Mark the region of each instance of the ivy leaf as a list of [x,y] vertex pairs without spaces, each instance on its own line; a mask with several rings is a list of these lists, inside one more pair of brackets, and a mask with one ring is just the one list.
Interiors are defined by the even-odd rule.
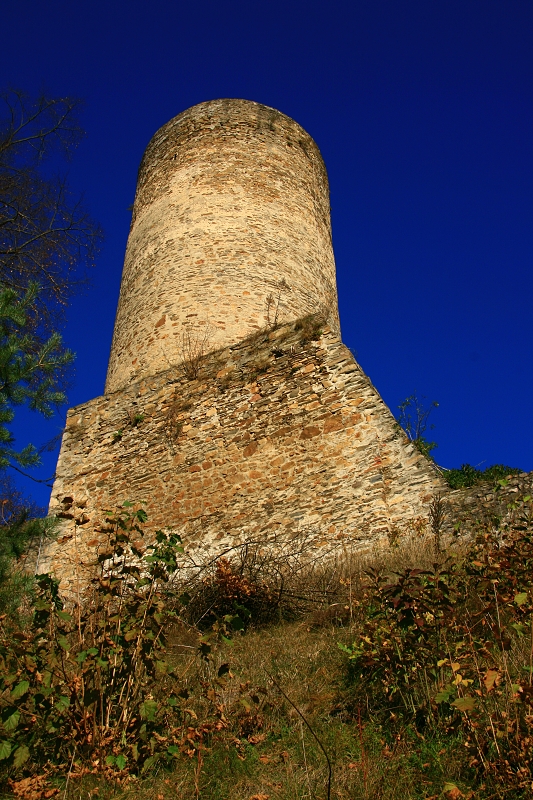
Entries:
[[30,757],[30,753],[28,747],[25,745],[21,745],[15,750],[14,757],[14,761],[13,761],[15,768],[18,768],[24,764]]

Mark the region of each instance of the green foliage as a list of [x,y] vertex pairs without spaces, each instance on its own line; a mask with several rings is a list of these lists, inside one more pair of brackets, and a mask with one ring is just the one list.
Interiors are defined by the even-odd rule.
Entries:
[[128,503],[121,511],[108,517],[108,536],[97,557],[99,571],[91,585],[91,590],[68,610],[63,607],[56,581],[46,574],[38,577],[32,627],[15,633],[0,628],[0,761],[5,775],[42,770],[48,764],[63,772],[69,765],[78,773],[94,770],[110,774],[147,772],[158,760],[170,761],[185,748],[194,753],[199,741],[216,728],[217,719],[194,728],[193,744],[187,738],[184,721],[190,717],[183,704],[187,694],[180,691],[180,684],[165,654],[165,634],[176,612],[170,609],[167,588],[177,568],[177,554],[181,549],[178,535],[157,532],[154,544],[145,548],[142,542],[142,524],[147,520],[145,511]]
[[10,476],[0,472],[0,614],[7,614],[9,618],[16,618],[23,600],[30,597],[33,585],[33,577],[24,570],[24,560],[29,548],[33,545],[37,548],[40,541],[51,534],[55,528],[55,520],[38,518],[45,512],[17,491]]
[[28,312],[35,304],[38,293],[38,286],[32,283],[23,296],[19,297],[14,290],[0,286],[0,470],[6,468],[12,459],[22,466],[33,466],[39,463],[39,454],[33,446],[29,445],[18,451],[13,448],[13,437],[8,427],[14,417],[16,407],[25,405],[49,418],[53,413],[55,406],[65,401],[65,394],[57,388],[63,372],[73,359],[73,354],[64,348],[59,334],[54,334],[43,344],[30,330],[28,324]]
[[37,547],[39,542],[44,538],[48,538],[55,529],[56,525],[55,520],[49,519],[31,519],[28,512],[24,512],[10,520],[8,524],[0,526],[0,614],[6,615],[11,619],[16,618],[21,604],[25,598],[30,598],[34,587],[34,578],[24,570],[23,556],[27,553],[29,547],[33,545]]
[[471,772],[481,782],[487,778],[497,787],[523,792],[533,780],[533,669],[530,656],[533,651],[533,501],[528,495],[512,511],[512,521],[506,530],[485,531],[467,552],[462,563],[447,557],[430,570],[408,570],[391,578],[369,570],[369,579],[358,605],[360,628],[353,645],[341,647],[349,656],[353,692],[357,702],[415,724],[420,731],[432,731],[445,735],[460,731]]
[[443,477],[452,489],[467,488],[485,482],[491,482],[495,483],[506,478],[510,475],[518,474],[522,471],[517,468],[513,468],[498,464],[490,466],[484,470],[480,470],[468,464],[463,464],[460,469],[452,469],[443,471]]

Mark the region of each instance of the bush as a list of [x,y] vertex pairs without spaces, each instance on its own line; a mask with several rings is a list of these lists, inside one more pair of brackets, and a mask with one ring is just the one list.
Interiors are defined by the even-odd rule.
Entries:
[[14,786],[37,774],[99,772],[120,777],[149,770],[158,760],[169,761],[184,751],[195,754],[206,736],[223,725],[218,714],[192,728],[184,724],[189,718],[180,691],[181,687],[165,654],[165,630],[177,612],[169,610],[166,590],[177,567],[176,556],[180,549],[179,536],[157,532],[155,544],[145,548],[141,541],[145,512],[127,503],[119,513],[108,516],[108,541],[97,558],[99,570],[86,594],[66,610],[59,596],[57,582],[47,574],[38,577],[32,626],[14,632],[0,626],[0,762],[4,782],[9,778]]
[[340,647],[349,655],[353,702],[391,719],[414,722],[419,731],[432,731],[447,735],[459,731],[468,755],[466,771],[481,784],[485,781],[515,797],[527,796],[533,780],[533,669],[530,658],[533,651],[533,500],[527,495],[513,510],[506,530],[484,530],[461,561],[444,558],[430,570],[407,570],[391,579],[372,570],[357,609],[361,629],[352,645]]
[[468,488],[483,482],[491,482],[495,483],[499,480],[503,480],[510,475],[514,475],[519,474],[522,470],[498,464],[490,466],[484,470],[480,470],[468,464],[463,464],[460,469],[452,469],[443,471],[443,477],[452,489]]
[[24,568],[26,554],[34,545],[38,550],[38,544],[42,538],[50,536],[56,525],[51,519],[38,518],[45,512],[17,491],[10,477],[0,471],[0,614],[5,614],[11,618],[16,617],[24,600],[30,597],[34,583],[33,578]]

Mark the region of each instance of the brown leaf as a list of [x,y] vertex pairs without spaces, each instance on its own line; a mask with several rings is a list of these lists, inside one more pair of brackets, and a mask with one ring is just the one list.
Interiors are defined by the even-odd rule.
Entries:
[[252,735],[248,736],[248,742],[251,744],[255,744],[253,745],[260,743],[266,739],[266,734],[255,734],[257,735]]
[[250,800],[269,800],[269,797],[271,796],[264,794],[256,794],[252,796],[251,795]]
[[459,798],[464,797],[463,793],[459,789],[458,787],[451,783],[445,783],[443,790],[448,800],[459,800]]
[[495,687],[493,686],[498,686],[501,680],[501,676],[498,670],[488,669],[483,679],[483,682],[488,692],[489,692]]

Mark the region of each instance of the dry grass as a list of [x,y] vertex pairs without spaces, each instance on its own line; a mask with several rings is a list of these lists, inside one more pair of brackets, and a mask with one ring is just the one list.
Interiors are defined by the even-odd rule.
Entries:
[[[169,636],[169,649],[184,693],[188,693],[191,718],[206,716],[209,702],[201,688],[216,693],[215,702],[223,707],[228,726],[209,742],[207,751],[176,760],[173,770],[160,769],[156,774],[121,787],[89,781],[71,786],[65,795],[72,800],[119,797],[129,800],[140,793],[148,800],[169,800],[177,797],[216,800],[278,800],[337,798],[343,800],[403,800],[441,796],[442,787],[458,773],[456,743],[426,741],[409,728],[397,730],[392,738],[366,710],[352,706],[346,678],[346,658],[337,645],[352,642],[355,630],[352,605],[356,602],[364,572],[371,565],[387,570],[431,566],[435,555],[431,537],[423,535],[416,543],[401,540],[392,548],[365,554],[340,550],[328,560],[314,560],[306,571],[295,569],[295,581],[285,587],[289,596],[302,594],[304,585],[311,602],[298,606],[298,618],[235,636],[230,644],[220,644],[209,661],[199,661],[196,652],[201,633],[193,625],[179,622]],[[251,574],[257,567],[258,554],[247,550],[237,563]],[[331,766],[331,785],[328,797],[329,771],[324,749]]]
[[[420,727],[399,708],[373,705],[373,695],[356,691],[347,666],[347,656],[337,645],[351,645],[362,632],[364,586],[369,568],[391,577],[408,569],[431,570],[440,558],[462,563],[468,543],[442,534],[442,522],[436,508],[427,520],[414,520],[409,530],[396,532],[387,546],[367,552],[348,551],[340,541],[325,551],[318,549],[312,532],[264,547],[264,543],[252,543],[225,553],[223,569],[215,562],[208,568],[189,562],[184,572],[188,576],[176,590],[186,589],[192,597],[188,610],[169,633],[168,649],[192,729],[213,716],[214,707],[222,714],[223,728],[205,738],[205,748],[191,748],[189,758],[181,752],[170,766],[160,763],[152,774],[119,785],[91,775],[61,790],[65,800],[114,797],[130,800],[139,795],[145,800],[189,799],[224,800],[455,800],[462,798],[516,800],[529,794],[477,781],[475,792],[469,788],[477,778],[468,764],[464,733],[460,727]],[[505,657],[517,674],[533,659],[530,638],[517,639]],[[234,633],[230,642],[226,638],[233,616],[247,603],[252,612],[244,633]],[[207,658],[198,658],[198,646],[203,643]]]

